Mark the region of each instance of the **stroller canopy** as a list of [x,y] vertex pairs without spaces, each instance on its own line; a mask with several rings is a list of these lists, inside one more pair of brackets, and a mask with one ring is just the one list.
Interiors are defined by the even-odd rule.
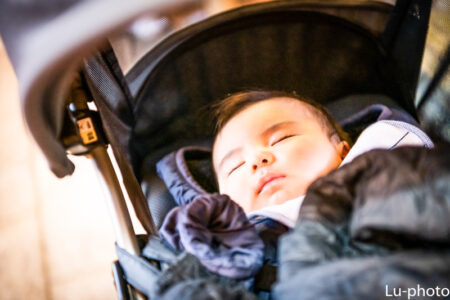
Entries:
[[3,0],[0,4],[0,29],[1,35],[19,81],[20,91],[24,115],[30,131],[47,158],[51,169],[59,178],[72,173],[75,168],[66,156],[65,151],[58,139],[62,128],[65,100],[75,73],[80,67],[83,58],[95,49],[107,41],[107,37],[123,30],[133,21],[144,14],[153,13],[162,13],[173,9],[181,4],[196,1],[190,0],[157,0],[147,1],[133,0],[124,2],[116,0],[94,1],[66,0],[62,1],[43,0],[23,1]]

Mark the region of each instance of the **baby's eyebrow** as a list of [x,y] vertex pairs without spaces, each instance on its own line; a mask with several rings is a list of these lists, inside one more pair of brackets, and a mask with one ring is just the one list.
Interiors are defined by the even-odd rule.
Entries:
[[270,126],[261,132],[263,133],[259,134],[262,136],[268,136],[272,134],[274,132],[280,129],[291,126],[297,123],[298,122],[292,121],[283,121],[278,123],[277,123]]
[[232,150],[231,150],[224,156],[220,162],[218,167],[218,171],[220,171],[223,165],[227,159],[228,159],[237,153],[242,149],[240,148],[236,148]]

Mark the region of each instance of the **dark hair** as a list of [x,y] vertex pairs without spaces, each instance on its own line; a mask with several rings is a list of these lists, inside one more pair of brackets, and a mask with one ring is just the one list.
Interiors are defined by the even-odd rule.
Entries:
[[[301,97],[294,93],[289,93],[281,91],[272,91],[257,90],[253,91],[238,92],[227,97],[214,105],[213,106],[216,122],[215,133],[216,137],[226,124],[238,113],[253,104],[266,100],[274,98],[291,98],[302,102],[306,104],[310,107],[310,111],[317,119],[320,123],[322,127],[327,133],[329,137],[333,142],[346,141],[351,145],[351,141],[349,136],[331,116],[327,110],[323,106],[316,102],[305,97]],[[340,140],[335,140],[336,135]]]

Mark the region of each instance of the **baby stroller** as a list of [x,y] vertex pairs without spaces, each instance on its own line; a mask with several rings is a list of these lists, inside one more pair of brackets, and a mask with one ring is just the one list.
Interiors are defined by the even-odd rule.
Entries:
[[[48,159],[52,171],[60,178],[75,171],[66,154],[93,156],[111,192],[111,200],[120,262],[114,262],[116,286],[121,299],[129,299],[128,285],[147,296],[154,295],[152,284],[160,271],[175,258],[155,238],[166,213],[177,204],[155,172],[155,164],[168,153],[187,145],[210,146],[213,133],[211,121],[202,107],[231,93],[250,88],[261,88],[273,90],[297,91],[330,107],[338,120],[342,119],[377,101],[391,102],[417,118],[417,109],[433,96],[448,71],[449,50],[416,104],[416,92],[431,5],[431,1],[399,0],[394,6],[384,2],[368,1],[303,1],[291,0],[252,5],[218,15],[174,33],[152,49],[124,76],[111,49],[102,44],[101,51],[91,54],[99,39],[115,32],[146,11],[169,9],[174,1],[144,3],[134,1],[123,4],[118,1],[98,2],[68,1],[55,7],[42,0],[39,5],[47,9],[40,15],[33,15],[27,7],[20,8],[7,1],[2,9],[2,35],[21,84],[25,117],[32,133]],[[146,240],[150,245],[145,257],[141,255],[143,247],[135,236],[120,186],[105,150],[106,143],[111,145],[124,180],[124,185],[139,219],[148,234]],[[69,38],[62,38],[58,28],[66,27],[87,16],[93,23],[79,24]],[[209,173],[200,167],[196,177],[205,192],[213,192],[215,188],[208,180]],[[208,152],[191,152],[190,164],[202,165],[208,156]],[[61,41],[56,47],[47,48],[36,61],[34,52],[55,40]],[[353,95],[382,95],[384,100],[379,97],[349,97]],[[88,100],[93,100],[97,110],[89,109]],[[108,13],[95,15],[107,6]],[[14,20],[7,16],[13,10]],[[268,287],[261,282],[260,290]]]

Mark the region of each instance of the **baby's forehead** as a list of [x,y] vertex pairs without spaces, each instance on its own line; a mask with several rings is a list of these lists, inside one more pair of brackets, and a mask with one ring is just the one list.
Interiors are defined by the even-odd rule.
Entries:
[[275,97],[266,99],[253,103],[249,103],[244,106],[229,116],[228,120],[223,125],[220,129],[217,135],[219,135],[225,128],[230,127],[235,123],[245,123],[260,119],[268,123],[272,122],[271,121],[270,117],[278,117],[284,113],[285,114],[295,115],[300,118],[307,116],[312,118],[315,108],[311,105],[298,99],[286,97]]
[[243,139],[246,133],[256,134],[273,125],[278,122],[287,121],[297,121],[306,118],[316,118],[312,110],[316,109],[309,104],[297,99],[285,97],[264,99],[256,103],[249,104],[229,118],[229,119],[217,133],[214,140],[212,153],[214,166],[217,162],[218,156],[223,149],[229,148],[230,144]]
[[215,141],[225,132],[227,133],[244,129],[248,129],[252,131],[259,125],[260,127],[273,125],[271,123],[275,122],[284,117],[299,120],[306,118],[316,118],[315,112],[316,108],[309,104],[298,99],[286,97],[275,97],[248,104],[233,114],[218,131],[215,137]]

